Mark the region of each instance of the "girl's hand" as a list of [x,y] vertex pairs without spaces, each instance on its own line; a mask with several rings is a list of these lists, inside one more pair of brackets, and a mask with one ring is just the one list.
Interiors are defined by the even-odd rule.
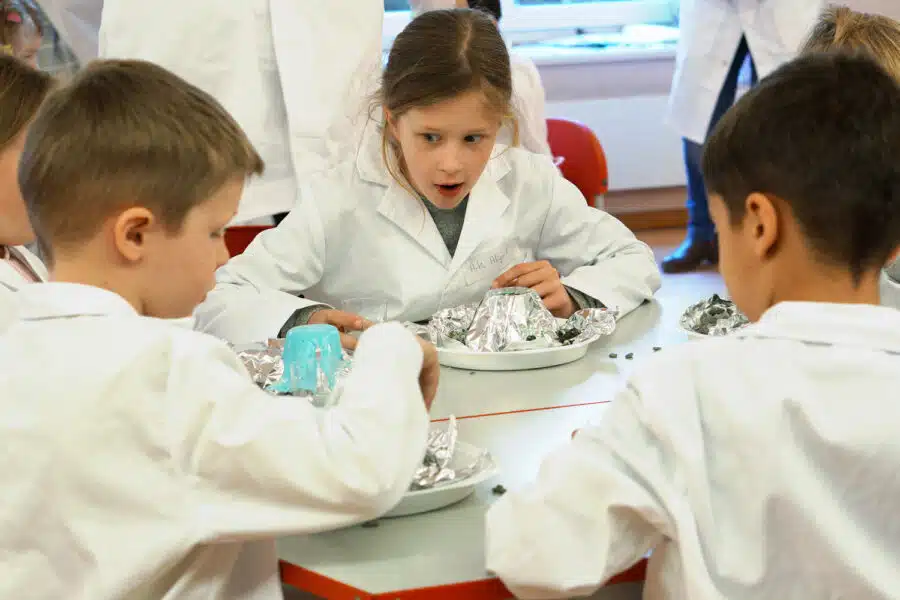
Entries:
[[547,260],[527,263],[522,263],[513,267],[496,278],[492,285],[494,289],[513,286],[530,288],[539,294],[548,310],[555,316],[561,318],[568,318],[575,312],[577,308],[560,279],[559,273]]
[[349,332],[356,331],[364,331],[373,325],[373,323],[356,314],[338,310],[330,309],[315,311],[309,318],[309,324],[328,324],[334,326],[340,331],[341,343],[344,348],[351,351],[356,348],[358,341],[355,337],[348,335]]

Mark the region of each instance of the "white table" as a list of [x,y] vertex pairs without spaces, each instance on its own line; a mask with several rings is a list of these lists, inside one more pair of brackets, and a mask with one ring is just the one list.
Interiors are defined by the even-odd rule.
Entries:
[[[395,600],[463,598],[481,600],[510,599],[508,591],[484,570],[484,513],[495,497],[490,490],[499,483],[512,490],[533,480],[542,458],[553,448],[567,442],[574,429],[599,418],[631,369],[658,346],[664,348],[687,340],[678,327],[678,317],[688,304],[721,289],[674,290],[623,319],[611,339],[595,344],[584,359],[571,364],[548,369],[522,372],[492,373],[443,369],[441,387],[431,414],[436,421],[454,414],[459,420],[459,439],[490,450],[500,467],[500,475],[480,486],[475,495],[458,504],[436,512],[396,519],[382,519],[375,528],[356,527],[317,535],[279,539],[279,555],[282,562],[282,581],[328,600],[390,599]],[[605,600],[636,600],[640,597],[643,563],[594,595]],[[625,360],[626,353],[634,353],[634,360]]]

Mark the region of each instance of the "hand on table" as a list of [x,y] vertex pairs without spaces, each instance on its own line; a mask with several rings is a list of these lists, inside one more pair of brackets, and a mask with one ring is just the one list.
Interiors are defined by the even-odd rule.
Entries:
[[439,381],[440,366],[436,349],[434,345],[418,336],[415,336],[423,351],[423,362],[419,380],[420,387],[422,392],[426,409],[430,410],[433,401],[436,395]]
[[492,286],[494,289],[513,286],[530,288],[539,294],[548,310],[555,316],[561,318],[568,318],[575,312],[577,308],[565,287],[561,282],[559,272],[546,260],[519,264],[506,271],[495,279]]
[[325,309],[314,312],[309,318],[309,324],[328,324],[337,328],[340,332],[341,342],[342,346],[347,350],[353,350],[357,347],[358,340],[347,333],[354,331],[364,331],[373,325],[373,323],[358,315],[343,311],[331,309]]

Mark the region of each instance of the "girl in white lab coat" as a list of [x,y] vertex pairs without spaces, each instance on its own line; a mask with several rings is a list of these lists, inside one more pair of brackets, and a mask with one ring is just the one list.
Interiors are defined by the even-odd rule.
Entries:
[[[873,57],[893,75],[896,80],[900,83],[900,22],[885,16],[858,12],[845,7],[832,7],[825,11],[802,48],[802,52],[816,52],[840,50],[861,51]],[[900,309],[900,260],[894,256],[883,273],[881,291],[883,304]]]
[[745,62],[749,61],[751,84],[794,56],[825,3],[821,0],[765,1],[760,0],[680,0],[680,36],[667,120],[682,138],[687,186],[688,234],[683,244],[661,264],[666,273],[690,272],[705,264],[718,262],[715,240],[715,228],[710,218],[707,195],[699,163],[706,135],[734,102],[738,87],[738,80]]
[[650,554],[645,599],[738,600],[837,598],[896,599],[900,585],[900,533],[894,500],[900,496],[897,391],[900,386],[900,312],[878,305],[878,277],[900,234],[900,88],[867,57],[814,53],[800,58],[766,77],[725,116],[708,141],[703,164],[721,251],[721,271],[732,298],[755,324],[717,340],[695,341],[654,356],[631,377],[597,426],[581,429],[571,442],[546,458],[534,483],[510,491],[489,509],[486,520],[486,563],[518,598],[567,598],[587,596],[614,575]]
[[355,156],[328,173],[308,180],[301,186],[298,206],[279,227],[260,234],[247,250],[218,271],[216,288],[195,315],[202,328],[236,342],[269,338],[306,318],[314,302],[299,295],[359,313],[367,319],[427,320],[437,309],[479,300],[489,288],[518,285],[536,290],[553,313],[565,318],[581,307],[606,306],[625,314],[651,297],[661,281],[651,250],[613,217],[587,206],[577,188],[561,177],[549,158],[493,144],[502,123],[511,118],[511,79],[508,50],[491,18],[478,11],[457,9],[427,12],[415,18],[393,43],[378,99],[379,105]]
[[0,55],[0,329],[8,313],[11,295],[25,285],[45,280],[47,275],[46,269],[38,257],[31,253],[24,245],[34,242],[34,235],[18,185],[16,169],[22,152],[27,127],[54,83],[50,76],[33,68],[16,58],[8,55]]

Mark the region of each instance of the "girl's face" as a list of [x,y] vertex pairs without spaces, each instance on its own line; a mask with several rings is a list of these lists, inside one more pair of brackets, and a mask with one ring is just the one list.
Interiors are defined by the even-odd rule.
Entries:
[[4,148],[0,152],[0,245],[23,245],[33,241],[34,236],[17,180],[17,166],[24,147],[26,132],[22,131]]
[[488,105],[483,92],[471,91],[431,106],[411,109],[395,120],[388,115],[389,131],[399,145],[403,171],[409,182],[420,195],[439,208],[448,209],[456,207],[469,193],[481,175],[490,157],[503,118]]

